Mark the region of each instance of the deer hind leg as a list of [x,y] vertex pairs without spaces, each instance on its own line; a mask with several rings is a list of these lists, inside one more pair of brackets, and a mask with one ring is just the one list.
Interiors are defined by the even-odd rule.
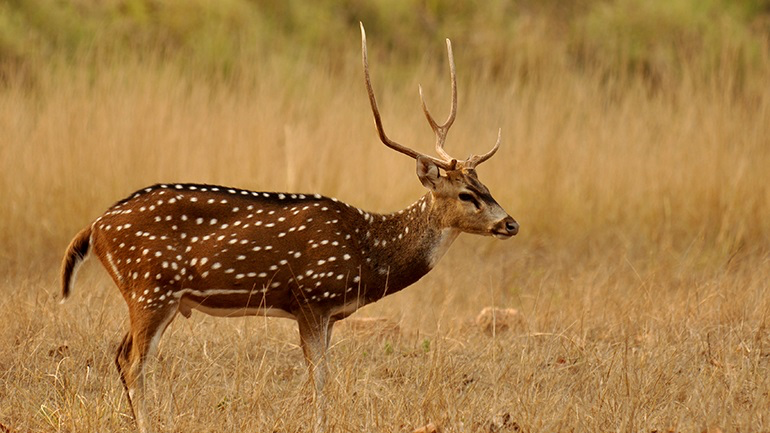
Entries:
[[137,310],[131,309],[131,329],[124,337],[118,348],[115,360],[139,433],[147,433],[151,431],[147,416],[145,401],[144,369],[149,358],[156,352],[159,340],[177,312],[177,307],[167,307],[156,310],[143,309]]
[[302,311],[296,315],[299,326],[301,344],[309,372],[308,382],[313,386],[315,412],[316,418],[314,431],[319,432],[324,431],[326,423],[325,408],[325,401],[323,391],[325,385],[327,372],[327,351],[331,337],[334,320],[330,318],[328,314],[316,314],[312,312]]

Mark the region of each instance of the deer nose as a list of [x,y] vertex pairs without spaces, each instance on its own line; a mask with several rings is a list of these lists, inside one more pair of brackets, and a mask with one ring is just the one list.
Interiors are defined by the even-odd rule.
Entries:
[[504,220],[504,227],[508,234],[512,236],[517,234],[519,229],[519,224],[510,216],[505,219]]

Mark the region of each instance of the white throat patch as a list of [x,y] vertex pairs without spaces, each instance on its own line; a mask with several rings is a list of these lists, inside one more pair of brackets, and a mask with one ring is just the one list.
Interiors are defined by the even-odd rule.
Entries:
[[428,261],[430,269],[433,269],[438,262],[444,255],[460,233],[460,229],[448,228],[444,228],[441,232],[435,243],[428,253]]

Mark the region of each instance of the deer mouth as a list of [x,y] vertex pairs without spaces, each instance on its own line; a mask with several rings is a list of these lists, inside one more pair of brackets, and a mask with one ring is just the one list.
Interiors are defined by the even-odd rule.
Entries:
[[514,236],[518,233],[519,229],[519,224],[512,218],[508,216],[494,225],[492,229],[491,234],[497,238],[503,240],[508,239]]

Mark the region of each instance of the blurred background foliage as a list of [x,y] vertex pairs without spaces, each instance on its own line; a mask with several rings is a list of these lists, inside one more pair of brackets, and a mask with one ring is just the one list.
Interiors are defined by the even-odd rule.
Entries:
[[287,68],[294,68],[307,59],[336,68],[358,53],[349,47],[358,40],[358,21],[364,22],[369,33],[376,36],[380,61],[442,63],[444,54],[435,47],[444,36],[453,39],[459,60],[483,69],[489,79],[509,79],[512,74],[526,82],[550,72],[598,73],[609,82],[626,77],[641,77],[653,88],[675,84],[693,74],[709,80],[729,75],[739,90],[747,75],[766,72],[770,34],[770,0],[488,0],[484,1],[414,0],[329,0],[310,2],[299,0],[0,0],[0,71],[4,79],[21,76],[30,78],[51,59],[84,62],[111,62],[127,56],[177,60],[189,71],[219,78],[246,74],[266,58],[280,58]]

